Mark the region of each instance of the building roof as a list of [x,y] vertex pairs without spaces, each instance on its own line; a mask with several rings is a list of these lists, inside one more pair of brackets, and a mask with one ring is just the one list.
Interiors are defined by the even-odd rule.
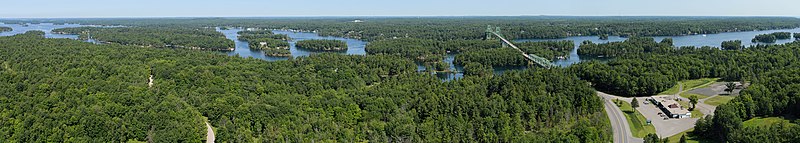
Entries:
[[686,114],[690,113],[687,108],[683,108],[677,101],[671,100],[667,100],[661,99],[660,101],[662,105],[664,105],[666,109],[671,113],[669,114]]

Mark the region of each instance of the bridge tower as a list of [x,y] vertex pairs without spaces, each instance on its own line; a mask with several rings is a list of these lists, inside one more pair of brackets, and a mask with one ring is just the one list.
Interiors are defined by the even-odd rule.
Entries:
[[493,40],[494,38],[493,31],[494,33],[494,31],[491,25],[487,25],[487,27],[485,33],[485,40]]
[[[495,29],[494,33],[495,33],[501,37],[505,37],[504,36],[502,33],[500,29],[500,27],[495,27]],[[507,48],[508,46],[508,44],[504,42],[501,41],[502,45],[503,48]]]

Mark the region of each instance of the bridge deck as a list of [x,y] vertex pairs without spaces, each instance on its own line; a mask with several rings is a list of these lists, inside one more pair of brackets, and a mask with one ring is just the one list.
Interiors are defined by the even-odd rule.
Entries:
[[545,68],[549,68],[557,66],[545,58],[543,58],[533,54],[528,54],[523,51],[512,43],[503,37],[498,34],[499,33],[492,32],[492,34],[500,38],[502,41],[518,51],[527,59]]

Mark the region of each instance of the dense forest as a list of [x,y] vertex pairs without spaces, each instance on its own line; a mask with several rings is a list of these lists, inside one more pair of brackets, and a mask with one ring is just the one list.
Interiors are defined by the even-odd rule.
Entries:
[[544,58],[551,59],[564,58],[568,58],[569,54],[575,46],[573,41],[569,40],[564,40],[562,41],[551,41],[531,42],[527,42],[515,43],[520,49],[526,53],[530,54],[534,54]]
[[125,45],[131,45],[147,47],[168,48],[181,48],[192,49],[211,50],[226,51],[234,49],[234,42],[225,38],[223,34],[218,32],[211,28],[190,28],[168,27],[116,27],[112,28],[92,27],[79,27],[75,28],[70,28],[54,29],[53,32],[63,34],[79,34],[81,39],[86,39],[90,38],[105,43],[113,43]]
[[519,67],[528,65],[528,60],[524,58],[520,52],[512,48],[495,48],[491,49],[487,49],[472,51],[467,52],[456,55],[453,63],[457,65],[465,65],[468,63],[475,62],[479,63],[483,65],[487,65],[495,67]]
[[247,41],[249,48],[261,50],[265,54],[269,56],[287,57],[291,56],[290,48],[290,44],[286,41],[290,39],[288,35],[280,34],[275,34],[268,30],[245,30],[237,32],[239,40]]
[[243,30],[236,33],[240,36],[236,37],[240,40],[245,41],[249,41],[257,39],[264,39],[266,38],[271,39],[275,39],[285,41],[291,40],[291,39],[288,35],[282,34],[274,34],[272,31],[268,30]]
[[354,18],[207,18],[174,18],[152,19],[140,18],[118,19],[61,19],[39,20],[0,20],[5,23],[39,23],[43,22],[60,23],[76,23],[83,24],[106,25],[149,26],[157,27],[177,25],[187,27],[216,27],[220,26],[241,27],[251,27],[265,29],[292,29],[318,33],[324,36],[333,36],[353,38],[369,41],[409,37],[414,38],[438,40],[481,39],[485,36],[486,25],[500,26],[506,38],[513,39],[544,38],[563,38],[571,36],[610,35],[627,37],[640,36],[670,36],[729,32],[795,28],[800,27],[800,19],[791,17],[607,17],[541,16],[512,16],[510,17],[397,17],[387,18],[383,17],[359,18],[365,22],[352,22]]
[[755,42],[768,43],[775,43],[777,39],[778,40],[784,39],[788,39],[792,38],[791,33],[787,32],[773,32],[775,33],[764,34],[760,34],[755,36],[751,41],[755,43]]
[[345,51],[349,48],[346,42],[339,40],[318,39],[314,39],[312,40],[306,40],[298,41],[294,44],[299,48],[307,49],[317,51]]
[[740,50],[744,48],[744,47],[741,40],[733,40],[729,41],[723,41],[720,48],[724,50]]
[[9,27],[0,27],[0,32],[6,32],[14,30],[13,29]]
[[412,59],[421,62],[434,62],[441,61],[447,53],[458,53],[500,47],[499,41],[494,40],[460,40],[440,41],[420,39],[410,38],[397,38],[399,39],[384,40],[372,42],[366,46],[366,52],[370,54],[383,54],[396,55]]
[[613,42],[598,44],[596,44],[590,41],[583,41],[580,46],[578,50],[578,54],[582,56],[605,57],[615,57],[633,53],[644,53],[655,52],[668,51],[673,49],[672,40],[671,38],[666,38],[659,42],[654,41],[654,39],[650,37],[631,37],[624,41],[618,42]]
[[793,33],[793,36],[796,40],[800,40],[800,33]]
[[[596,62],[585,62],[572,66],[579,74],[582,79],[592,82],[597,90],[618,95],[629,96],[647,96],[656,94],[671,87],[679,80],[718,77],[730,81],[738,81],[746,77],[772,70],[782,68],[796,61],[800,56],[797,52],[789,51],[795,49],[780,49],[762,46],[756,46],[738,50],[723,50],[713,47],[703,47],[697,48],[693,47],[667,48],[663,51],[648,53],[629,53],[610,60],[606,63]],[[798,42],[789,45],[796,46]]]
[[[503,75],[487,76],[472,76],[456,81],[444,82],[427,73],[417,73],[413,61],[392,55],[350,56],[335,54],[321,54],[274,62],[230,56],[212,52],[177,49],[158,49],[112,44],[99,45],[67,39],[45,39],[42,32],[31,32],[26,34],[0,38],[0,81],[0,104],[0,142],[115,142],[138,141],[165,142],[199,142],[204,140],[204,122],[207,118],[215,129],[217,142],[496,142],[609,142],[612,138],[608,119],[603,111],[602,101],[587,82],[579,80],[566,69],[537,69],[507,72]],[[148,75],[154,75],[154,84],[148,88]]]

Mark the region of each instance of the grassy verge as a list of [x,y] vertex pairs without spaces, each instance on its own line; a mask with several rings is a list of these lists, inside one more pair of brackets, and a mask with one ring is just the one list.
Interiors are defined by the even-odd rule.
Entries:
[[685,131],[672,136],[668,137],[669,141],[669,143],[680,143],[680,138],[684,135],[686,135],[687,141],[687,143],[704,143],[715,142],[710,140],[705,139],[701,139],[698,137],[692,134],[694,128],[692,128]]
[[714,106],[718,106],[720,105],[728,102],[734,98],[733,96],[715,96],[703,102],[706,104]]
[[677,83],[676,85],[675,85],[667,90],[660,93],[657,95],[673,95],[678,93],[680,91],[678,91],[680,87],[679,86]]
[[716,81],[720,79],[718,78],[701,78],[703,79],[698,79],[690,80],[678,81],[680,82],[669,89],[663,92],[659,93],[659,95],[671,95],[678,94],[680,88],[679,84],[683,84],[683,91],[688,91],[697,88],[701,88],[706,87],[712,84]]
[[681,93],[680,96],[688,99],[690,96],[694,95],[698,97],[698,99],[704,99],[710,97],[706,95],[692,93],[684,92],[685,93]]
[[697,88],[702,88],[710,86],[710,85],[719,80],[719,78],[701,78],[703,79],[689,80],[683,82],[684,86],[684,90],[686,91]]
[[[698,118],[704,116],[704,114],[703,113],[698,110],[700,109],[696,109],[692,111],[691,110],[692,118]],[[690,103],[687,101],[682,100],[680,101],[676,101],[679,102],[681,105],[682,106],[686,108],[690,108],[692,107]]]
[[790,120],[788,120],[782,117],[771,117],[765,118],[761,117],[757,117],[743,122],[743,126],[746,127],[766,127],[770,125],[775,124],[782,122],[786,123],[787,124],[796,125],[798,124],[791,123]]
[[621,104],[620,108],[623,112],[626,117],[626,119],[630,126],[630,129],[634,137],[641,138],[645,136],[650,133],[655,133],[655,129],[653,125],[649,125],[646,123],[647,119],[639,112],[634,112],[634,110],[631,106],[630,103],[625,102],[621,102]]
[[697,109],[694,109],[692,112],[691,110],[692,118],[699,118],[704,116],[704,114]]

